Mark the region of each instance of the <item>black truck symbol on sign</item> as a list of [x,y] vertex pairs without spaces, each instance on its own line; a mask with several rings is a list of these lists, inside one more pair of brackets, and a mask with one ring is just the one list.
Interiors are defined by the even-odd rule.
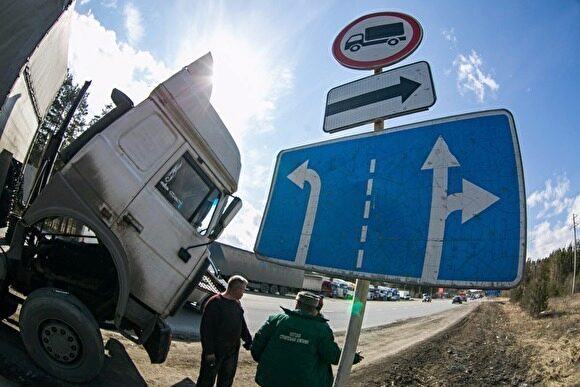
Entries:
[[345,44],[345,50],[349,50],[356,53],[362,46],[365,46],[386,43],[391,46],[395,46],[401,41],[406,40],[403,24],[401,21],[396,23],[386,24],[365,28],[364,34],[360,33],[350,36]]

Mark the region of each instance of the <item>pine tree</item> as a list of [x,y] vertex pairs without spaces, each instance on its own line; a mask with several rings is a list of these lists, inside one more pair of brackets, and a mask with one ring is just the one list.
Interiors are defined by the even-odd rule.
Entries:
[[113,109],[114,107],[113,103],[109,103],[102,109],[100,113],[94,116],[90,121],[88,125],[89,127],[96,123],[96,122]]
[[[74,83],[72,73],[68,72],[66,78],[48,112],[38,130],[34,141],[32,147],[28,163],[37,167],[41,158],[46,144],[51,135],[59,128],[72,104],[81,87]],[[79,105],[66,131],[64,139],[61,148],[66,147],[87,128],[86,117],[88,113],[87,93]]]

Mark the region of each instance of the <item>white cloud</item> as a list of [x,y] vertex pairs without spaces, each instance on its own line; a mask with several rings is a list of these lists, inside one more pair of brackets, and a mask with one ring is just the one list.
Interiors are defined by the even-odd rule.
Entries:
[[80,0],[80,5],[84,5],[90,2],[92,0]]
[[554,250],[565,247],[572,242],[572,218],[573,214],[580,215],[580,194],[573,196],[567,196],[570,186],[570,181],[564,176],[558,176],[556,185],[554,186],[551,179],[547,180],[543,190],[533,192],[527,199],[527,203],[530,209],[539,206],[541,209],[536,218],[544,220],[532,227],[528,234],[528,257],[534,259],[540,259],[546,257]]
[[232,222],[226,229],[223,234],[219,239],[222,242],[231,245],[253,250],[257,232],[259,228],[262,216],[262,211],[254,207],[252,203],[248,201],[244,201],[242,208]]
[[556,185],[552,186],[552,180],[548,179],[545,183],[545,189],[540,191],[533,192],[527,199],[527,204],[532,208],[537,205],[541,204],[543,208],[537,215],[536,219],[548,218],[560,214],[571,206],[574,200],[575,199],[566,196],[566,195],[570,188],[570,180],[565,176],[558,176]]
[[454,28],[450,28],[449,30],[442,30],[441,33],[446,40],[452,43],[452,47],[455,47],[457,43],[457,39],[455,33]]
[[128,40],[131,45],[136,45],[141,39],[143,35],[144,31],[142,24],[142,19],[141,14],[137,7],[131,2],[128,2],[125,6],[123,13],[125,18],[125,27],[127,34]]
[[528,258],[535,260],[545,258],[552,252],[557,249],[566,247],[570,244],[572,237],[570,226],[565,223],[550,224],[547,220],[533,227],[530,233],[529,238],[531,246],[528,246]]
[[242,148],[244,140],[248,136],[271,131],[280,98],[291,90],[293,82],[293,66],[285,62],[276,62],[277,56],[265,49],[256,48],[256,39],[252,39],[249,35],[241,36],[233,31],[228,30],[226,26],[214,27],[215,31],[207,31],[207,36],[200,36],[198,31],[194,29],[183,34],[187,37],[181,44],[178,56],[178,62],[187,63],[210,50],[214,59],[212,103]]
[[101,3],[102,6],[108,8],[117,8],[117,0],[102,0]]
[[146,98],[154,86],[168,77],[172,72],[164,63],[155,59],[150,52],[137,50],[127,43],[119,42],[114,31],[106,30],[92,14],[79,14],[75,12],[73,18],[69,51],[69,65],[77,83],[81,83],[85,80],[93,80],[89,92],[89,116],[99,113],[104,106],[110,102],[110,93],[113,88],[117,88],[124,92],[136,103]]
[[467,56],[459,54],[454,61],[453,65],[457,70],[457,84],[460,94],[463,95],[468,92],[473,92],[476,96],[479,102],[483,102],[486,95],[486,91],[496,92],[499,88],[499,84],[494,80],[490,74],[485,74],[482,68],[483,66],[483,61],[476,51],[472,50],[470,55]]

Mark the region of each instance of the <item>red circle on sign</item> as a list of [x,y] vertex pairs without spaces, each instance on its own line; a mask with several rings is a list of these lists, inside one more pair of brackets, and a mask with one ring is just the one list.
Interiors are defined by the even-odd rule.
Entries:
[[[357,69],[371,69],[383,67],[397,63],[412,53],[419,45],[422,39],[422,29],[418,21],[408,15],[396,12],[379,12],[360,17],[352,22],[341,31],[333,42],[332,51],[333,55],[338,62],[346,67]],[[350,29],[357,24],[367,19],[381,16],[388,16],[402,19],[410,25],[412,30],[412,35],[407,45],[401,50],[385,58],[372,61],[361,61],[350,58],[343,54],[341,47],[341,41]]]

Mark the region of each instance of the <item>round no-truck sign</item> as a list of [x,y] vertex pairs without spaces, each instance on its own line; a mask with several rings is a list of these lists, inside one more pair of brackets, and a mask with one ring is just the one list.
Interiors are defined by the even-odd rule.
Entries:
[[339,33],[332,46],[333,55],[338,62],[347,67],[355,69],[373,69],[391,65],[407,57],[418,47],[422,39],[422,29],[419,23],[411,16],[396,12],[380,12],[363,16],[352,22]]

